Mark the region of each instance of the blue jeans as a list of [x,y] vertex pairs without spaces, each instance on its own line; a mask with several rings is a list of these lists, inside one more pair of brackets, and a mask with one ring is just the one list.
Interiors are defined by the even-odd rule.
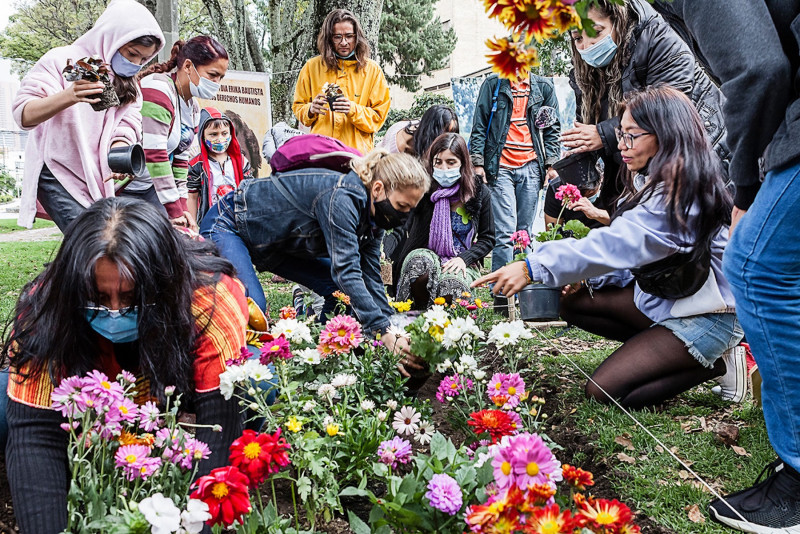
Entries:
[[798,228],[797,215],[800,211],[800,162],[784,169],[768,173],[754,203],[735,229],[724,254],[723,269],[735,296],[738,316],[761,373],[763,411],[771,444],[780,458],[796,470],[800,470],[800,354],[800,252],[800,242],[792,232]]
[[538,196],[542,178],[538,161],[534,160],[517,169],[500,168],[495,182],[491,184],[492,208],[495,226],[495,246],[492,253],[492,271],[496,270],[513,260],[513,245],[511,241],[511,236],[515,231],[524,230],[530,233],[538,201]]
[[[231,261],[237,272],[237,276],[244,285],[247,293],[264,312],[267,308],[266,297],[260,281],[257,276],[248,246],[239,234],[235,223],[233,193],[229,193],[212,206],[203,218],[200,227],[200,233],[214,242],[217,246],[221,255]],[[306,286],[326,300],[322,310],[322,317],[326,316],[335,308],[336,300],[332,295],[338,289],[331,275],[331,261],[327,258],[304,259],[283,255],[280,259],[276,259],[266,266],[270,272]]]

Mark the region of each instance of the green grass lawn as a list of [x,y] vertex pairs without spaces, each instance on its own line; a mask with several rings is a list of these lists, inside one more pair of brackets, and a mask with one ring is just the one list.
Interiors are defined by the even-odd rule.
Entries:
[[29,242],[16,242],[0,243],[0,315],[3,325],[8,321],[15,305],[21,288],[43,270],[45,263],[51,261],[61,242],[53,239],[53,241]]
[[[17,225],[16,219],[0,219],[0,234],[28,230],[25,228]],[[52,221],[41,219],[37,219],[34,223],[32,229],[48,228],[56,226]]]

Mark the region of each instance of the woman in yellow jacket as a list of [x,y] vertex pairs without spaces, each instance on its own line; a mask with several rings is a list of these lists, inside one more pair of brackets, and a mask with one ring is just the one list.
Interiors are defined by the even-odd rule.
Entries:
[[[388,85],[380,66],[369,58],[370,47],[358,21],[350,11],[345,9],[335,9],[327,15],[317,39],[317,45],[320,55],[311,58],[301,69],[294,95],[293,112],[301,123],[311,128],[311,132],[333,137],[365,154],[373,148],[373,136],[382,126],[387,116],[391,103]],[[326,83],[339,85],[343,94],[329,106],[323,87]]]

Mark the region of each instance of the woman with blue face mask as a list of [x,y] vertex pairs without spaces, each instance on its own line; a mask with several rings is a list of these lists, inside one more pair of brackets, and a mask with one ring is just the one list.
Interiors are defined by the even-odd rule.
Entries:
[[449,301],[460,298],[479,275],[478,269],[484,258],[493,249],[495,232],[490,189],[475,175],[465,140],[458,133],[444,133],[434,140],[423,162],[433,178],[431,188],[412,213],[399,259],[394,266],[394,279],[398,280],[396,296],[398,301],[413,300],[414,309],[427,309],[437,297],[442,297]]
[[188,207],[188,194],[187,178],[190,159],[199,121],[200,107],[196,99],[214,99],[228,68],[229,62],[227,51],[219,42],[208,36],[196,36],[186,41],[177,41],[172,47],[170,60],[151,66],[143,74],[141,83],[145,104],[143,108],[143,133],[147,172],[147,177],[131,182],[125,190],[130,194],[135,194],[162,208],[174,225],[197,230],[197,222]]
[[[243,432],[238,403],[221,396],[219,376],[228,360],[239,358],[246,339],[247,305],[242,286],[234,277],[233,265],[219,256],[210,241],[194,241],[172,228],[166,218],[152,204],[136,199],[109,198],[98,202],[79,215],[65,233],[64,240],[54,260],[20,294],[9,339],[2,346],[0,360],[11,363],[8,385],[0,394],[6,405],[7,430],[6,463],[18,525],[24,533],[57,534],[67,526],[66,505],[69,478],[67,456],[68,434],[59,426],[66,421],[60,412],[52,409],[51,393],[62,379],[97,369],[113,381],[123,370],[136,376],[136,399],[166,401],[165,387],[172,386],[197,416],[197,438],[210,446],[211,456],[199,464],[200,475],[227,463],[229,444]],[[6,432],[0,427],[0,452]],[[221,432],[212,431],[211,425],[220,425]]]
[[707,137],[721,160],[725,173],[730,155],[726,142],[726,131],[721,112],[721,93],[699,64],[690,48],[646,0],[626,0],[624,4],[618,4],[610,0],[598,0],[588,12],[595,35],[575,30],[571,33],[573,70],[570,74],[570,82],[576,94],[576,121],[574,127],[563,132],[561,136],[562,147],[570,154],[595,151],[605,164],[603,188],[601,193],[602,203],[612,211],[621,192],[621,184],[617,179],[622,161],[613,129],[619,125],[619,110],[625,94],[653,85],[664,84],[678,89],[691,99],[701,116]]
[[[141,142],[142,116],[141,90],[135,77],[143,65],[152,59],[163,46],[164,38],[156,20],[144,6],[133,0],[113,0],[89,30],[72,44],[50,50],[30,70],[22,81],[12,107],[13,120],[23,129],[30,130],[26,150],[21,203],[18,223],[29,228],[37,216],[48,215],[63,232],[71,221],[95,201],[115,195],[115,179],[126,178],[111,171],[107,159],[109,149]],[[69,64],[94,55],[109,66],[111,86],[118,96],[119,104],[97,112],[90,105],[99,102],[105,83],[82,80],[68,82],[61,71]]]

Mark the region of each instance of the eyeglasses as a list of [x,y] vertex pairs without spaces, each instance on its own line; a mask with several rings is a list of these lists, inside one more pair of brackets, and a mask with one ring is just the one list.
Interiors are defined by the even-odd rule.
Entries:
[[624,141],[625,146],[629,149],[634,149],[634,140],[640,137],[648,135],[652,135],[652,133],[648,132],[641,133],[637,134],[633,134],[622,131],[620,127],[615,127],[614,131],[615,131],[617,141]]
[[336,34],[332,35],[332,39],[334,43],[339,43],[343,41],[344,40],[348,41],[352,41],[356,39],[356,34],[354,33],[349,33],[347,34]]
[[107,313],[113,315],[126,315],[130,313],[138,311],[138,306],[135,305],[122,308],[116,310],[100,305],[88,305],[83,308],[88,311],[93,311],[96,313]]

